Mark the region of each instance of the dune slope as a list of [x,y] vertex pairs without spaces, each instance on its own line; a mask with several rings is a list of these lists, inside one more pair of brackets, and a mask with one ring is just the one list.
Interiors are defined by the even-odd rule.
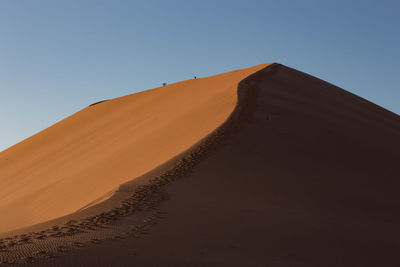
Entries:
[[117,241],[105,241],[86,250],[80,250],[48,262],[62,267],[80,264],[88,266],[116,266],[132,264],[140,266],[394,266],[400,262],[400,236],[399,189],[400,117],[328,83],[281,65],[275,65],[254,75],[256,83],[248,88],[244,85],[238,89],[254,95],[253,103],[245,108],[250,116],[211,153],[197,164],[189,175],[173,183],[169,188],[170,199],[160,206],[166,215],[142,238],[133,237]]
[[227,119],[234,109],[237,101],[237,86],[241,80],[267,65],[261,65],[201,79],[184,81],[155,89],[106,101],[86,108],[41,132],[0,153],[0,214],[8,214],[0,219],[0,232],[6,231],[38,223],[69,214],[107,195],[121,184],[149,171],[184,151],[213,131]]

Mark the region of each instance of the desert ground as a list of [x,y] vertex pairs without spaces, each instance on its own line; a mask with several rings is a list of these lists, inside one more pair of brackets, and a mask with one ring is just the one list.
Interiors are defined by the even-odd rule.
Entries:
[[274,62],[205,78],[193,79],[91,105],[53,126],[0,153],[0,260],[4,264],[51,266],[397,266],[400,262],[400,198],[399,194],[400,116],[331,84]]

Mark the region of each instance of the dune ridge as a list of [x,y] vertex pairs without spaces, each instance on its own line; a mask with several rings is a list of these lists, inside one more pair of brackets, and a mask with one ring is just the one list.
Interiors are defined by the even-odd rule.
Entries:
[[212,132],[227,119],[234,109],[237,99],[237,86],[240,81],[251,74],[267,66],[263,64],[250,68],[226,73],[206,78],[185,81],[143,92],[102,102],[88,107],[47,129],[0,153],[0,212],[9,215],[6,220],[0,220],[0,233],[49,220],[75,212],[107,194],[114,188],[157,167],[185,150]]

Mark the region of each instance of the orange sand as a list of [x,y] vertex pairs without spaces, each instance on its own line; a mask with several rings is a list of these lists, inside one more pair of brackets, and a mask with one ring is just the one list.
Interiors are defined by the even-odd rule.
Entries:
[[147,172],[187,149],[213,131],[226,120],[235,107],[237,100],[237,86],[239,81],[268,65],[264,64],[249,68],[195,80],[189,80],[143,92],[118,98],[88,107],[60,122],[12,147],[0,153],[0,213],[3,217],[0,221],[0,233],[38,223],[72,213],[116,189],[119,185]]

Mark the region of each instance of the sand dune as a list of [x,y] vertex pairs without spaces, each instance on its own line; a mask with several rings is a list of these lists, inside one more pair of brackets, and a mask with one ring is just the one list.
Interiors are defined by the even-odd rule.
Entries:
[[117,242],[112,241],[50,261],[65,266],[81,263],[90,265],[103,264],[110,266],[131,263],[141,266],[379,266],[394,266],[400,262],[399,198],[400,117],[388,111],[328,83],[281,65],[274,65],[254,75],[251,80],[239,88],[242,93],[253,94],[253,99],[244,109],[251,114],[244,118],[241,126],[230,133],[220,145],[204,159],[200,161],[189,175],[171,185],[167,192],[172,196],[159,207],[167,214],[143,238],[129,238]]
[[[234,92],[222,118],[201,135],[214,131],[188,152],[176,158],[174,167],[163,174],[156,174],[148,184],[138,188],[118,209],[113,209],[81,223],[76,222],[61,229],[57,228],[1,241],[11,251],[0,254],[0,259],[27,262],[38,261],[41,266],[313,266],[395,266],[400,262],[399,197],[400,120],[399,116],[326,82],[279,64],[271,64],[209,78],[208,79],[234,75],[225,90]],[[199,104],[199,114],[211,108],[200,108],[211,101],[221,108],[220,100],[225,103],[225,94],[220,93]],[[164,96],[169,100],[178,98],[181,103],[194,96],[180,89],[175,95],[166,92]],[[111,216],[119,217],[105,228],[97,221]],[[191,114],[184,122],[200,123]],[[95,106],[106,108],[108,101]],[[151,99],[142,106],[147,107],[155,100]],[[39,235],[45,236],[44,240],[36,240]],[[221,110],[216,108],[213,114],[220,114]],[[195,132],[203,128],[188,128]],[[120,116],[130,109],[125,107]],[[202,136],[187,143],[192,144]],[[79,232],[84,225],[85,233]],[[207,89],[199,86],[197,91]],[[69,235],[70,230],[77,232]]]
[[0,220],[0,232],[6,231],[38,223],[71,213],[107,195],[121,184],[147,172],[182,152],[206,136],[226,120],[236,106],[238,81],[267,65],[261,65],[205,78],[180,82],[163,87],[106,101],[86,108],[41,132],[0,153],[0,214],[8,214]]

